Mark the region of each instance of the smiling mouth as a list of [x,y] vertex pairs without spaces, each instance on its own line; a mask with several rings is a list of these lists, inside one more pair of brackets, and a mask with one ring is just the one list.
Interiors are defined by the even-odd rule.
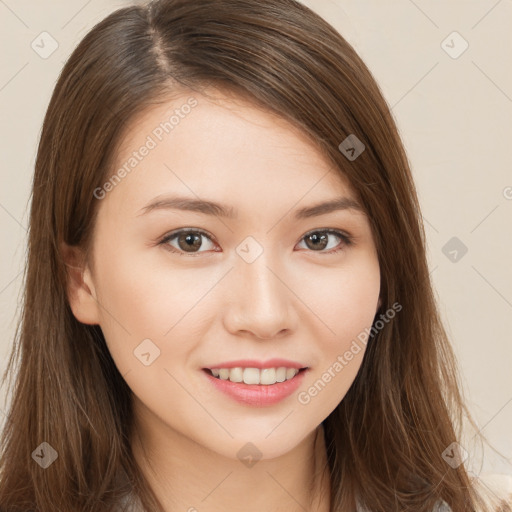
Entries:
[[243,383],[249,385],[271,385],[287,381],[293,379],[298,373],[303,372],[308,369],[307,367],[299,369],[295,368],[279,367],[262,369],[250,367],[245,368],[241,367],[233,368],[204,368],[203,370],[212,376],[220,380],[226,380],[235,383]]

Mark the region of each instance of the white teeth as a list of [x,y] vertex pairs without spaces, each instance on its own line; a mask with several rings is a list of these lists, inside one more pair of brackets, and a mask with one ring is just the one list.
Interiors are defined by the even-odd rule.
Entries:
[[219,378],[223,380],[228,380],[229,378],[229,369],[219,369]]
[[284,367],[278,367],[276,371],[276,381],[278,382],[282,382],[286,380],[286,368]]
[[230,369],[229,374],[229,380],[232,382],[242,382],[243,380],[243,368],[239,367],[234,368]]
[[290,379],[294,377],[298,371],[299,370],[297,370],[293,368],[287,368],[286,371],[286,380]]
[[270,384],[274,384],[276,381],[276,369],[274,368],[266,368],[268,369],[264,369],[260,370],[260,384],[268,385]]
[[293,378],[299,371],[297,368],[288,368],[284,367],[260,369],[256,368],[246,368],[236,367],[234,368],[221,368],[211,369],[212,375],[223,380],[229,380],[236,383],[241,382],[251,385],[270,385]]
[[245,384],[260,384],[260,370],[256,368],[246,368],[243,372],[243,380]]

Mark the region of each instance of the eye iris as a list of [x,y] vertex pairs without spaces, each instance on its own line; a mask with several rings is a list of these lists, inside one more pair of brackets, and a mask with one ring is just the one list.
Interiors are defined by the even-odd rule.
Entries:
[[[182,249],[188,252],[194,252],[193,248],[194,249],[200,248],[201,244],[201,235],[187,233],[185,234],[180,234],[178,237],[178,243]],[[185,241],[185,245],[180,244],[183,241]]]
[[311,242],[314,244],[309,248],[316,248],[320,247],[322,249],[326,247],[327,243],[327,238],[328,238],[325,234],[320,236],[316,234],[312,234],[306,237],[306,243],[309,247],[309,242]]

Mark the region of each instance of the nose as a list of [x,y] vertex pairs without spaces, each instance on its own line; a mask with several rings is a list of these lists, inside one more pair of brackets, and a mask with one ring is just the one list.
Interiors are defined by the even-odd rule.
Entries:
[[242,259],[237,261],[231,277],[236,283],[232,288],[233,292],[226,310],[224,321],[226,329],[235,335],[245,334],[249,333],[254,337],[261,339],[270,339],[280,336],[295,330],[297,317],[294,307],[293,300],[294,294],[283,272],[276,264],[271,262],[265,251],[254,262],[248,263]]

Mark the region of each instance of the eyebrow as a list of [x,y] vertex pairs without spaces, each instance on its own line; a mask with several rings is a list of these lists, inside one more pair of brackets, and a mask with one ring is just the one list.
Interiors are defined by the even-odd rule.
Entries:
[[[185,197],[164,197],[157,198],[142,208],[137,216],[145,215],[153,211],[172,209],[197,212],[209,215],[218,216],[230,219],[235,219],[238,215],[237,210],[231,206],[227,206],[213,201],[202,199],[197,199]],[[363,208],[356,200],[346,197],[339,197],[330,200],[296,210],[294,218],[299,220],[322,215],[336,211],[345,210],[353,210],[358,212],[365,213]]]

